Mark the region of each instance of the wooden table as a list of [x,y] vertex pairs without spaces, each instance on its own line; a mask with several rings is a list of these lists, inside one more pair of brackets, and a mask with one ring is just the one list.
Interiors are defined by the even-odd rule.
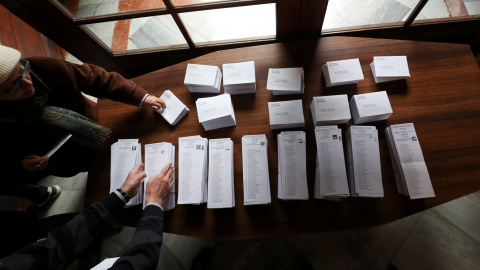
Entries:
[[[168,88],[190,108],[191,112],[175,126],[171,126],[156,113],[107,100],[99,100],[99,123],[112,129],[114,135],[97,152],[89,177],[86,196],[86,206],[99,201],[107,195],[109,190],[110,144],[122,138],[139,138],[142,144],[166,141],[178,146],[178,137],[196,135],[211,139],[230,137],[234,143],[234,159],[236,208],[209,210],[205,205],[177,205],[173,211],[166,213],[165,232],[220,240],[254,238],[356,228],[384,224],[480,190],[480,70],[468,45],[344,37],[331,37],[322,39],[220,51],[193,59],[187,63],[213,65],[254,60],[256,68],[257,94],[237,95],[232,97],[237,122],[237,126],[205,132],[199,121],[195,105],[196,98],[212,96],[212,94],[191,94],[183,84],[187,61],[135,78],[136,82],[154,95],[160,95]],[[310,107],[313,96],[347,94],[349,99],[355,94],[387,90],[394,113],[387,121],[370,123],[378,128],[384,192],[385,198],[347,198],[340,202],[333,202],[313,199],[315,156],[316,146]],[[306,124],[304,130],[307,135],[307,169],[310,201],[282,201],[277,198],[277,143],[276,136],[280,131],[270,130],[267,102],[302,99]],[[428,199],[412,200],[398,193],[383,129],[388,125],[413,122],[420,142],[436,196]],[[244,206],[241,149],[241,137],[248,134],[266,134],[269,141],[268,148],[272,204],[265,206]],[[266,88],[268,68],[282,68],[303,67],[305,71],[305,95],[273,96]],[[359,58],[365,78],[356,85],[341,86],[326,88],[321,68],[325,61]],[[407,55],[411,76],[406,80],[380,84],[375,84],[369,65],[375,56],[383,56]],[[141,206],[123,210],[115,221],[135,227],[142,214]],[[344,133],[352,121],[341,127]]]

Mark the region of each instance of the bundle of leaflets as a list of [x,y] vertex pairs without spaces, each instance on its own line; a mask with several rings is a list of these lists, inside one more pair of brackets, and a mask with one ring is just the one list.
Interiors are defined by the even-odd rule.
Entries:
[[354,122],[356,125],[371,122],[377,121],[384,120],[391,116],[393,112],[392,108],[385,90],[380,92],[376,92],[364,94],[354,95],[350,101],[350,107]]
[[384,193],[382,181],[378,136],[378,132],[375,126],[350,126],[349,130],[346,134],[348,165],[348,169],[350,193],[352,197],[384,197]]
[[235,206],[234,172],[233,151],[233,141],[229,138],[224,138],[222,139],[213,139],[209,140],[208,191],[207,208],[231,208]]
[[340,130],[337,126],[320,126],[315,128],[315,134],[317,147],[316,170],[315,177],[314,198],[332,200],[338,200],[350,196],[343,149],[341,128]]
[[334,125],[346,123],[351,119],[350,111],[349,106],[348,99],[347,95],[343,95],[321,96],[317,97],[313,97],[311,105],[312,118],[315,126],[326,125]]
[[278,129],[291,128],[304,127],[304,120],[302,100],[289,100],[291,101],[271,102],[268,103],[269,115],[270,125],[272,129]]
[[304,72],[303,67],[298,67],[296,68],[275,68],[277,69],[270,68],[269,70],[267,82],[267,90],[271,90],[274,95],[299,94],[303,94],[305,86],[304,85]]
[[355,84],[359,81],[363,80],[364,78],[359,59],[355,58],[356,59],[351,59],[335,61],[327,62],[322,68],[327,88],[328,87],[342,85],[351,84]]
[[[142,161],[141,150],[141,145],[138,141],[138,139],[121,139],[115,143],[111,145],[111,159],[110,182],[110,193],[122,186],[127,178],[127,177],[130,172],[136,165]],[[125,207],[129,207],[143,203],[143,186],[141,186],[139,191],[135,197],[131,198]]]
[[216,96],[207,98],[201,98],[197,99],[196,104],[198,115],[199,121],[203,126],[206,131],[225,127],[234,126],[236,125],[235,115],[231,98],[230,94],[224,94]]
[[[170,143],[166,142],[159,142],[161,143],[147,144],[145,146],[145,167],[146,177],[144,183],[144,190],[146,191],[147,184],[150,178],[160,173],[160,172],[168,162],[172,163],[173,167],[175,167],[175,146]],[[173,178],[174,184],[169,194],[163,202],[163,211],[169,211],[175,207],[175,174],[173,171]],[[145,204],[146,194],[144,194],[144,199],[143,206],[145,209]]]
[[161,116],[171,125],[175,125],[190,111],[170,90],[166,90],[160,97],[165,103],[167,107],[158,111]]
[[306,143],[305,132],[301,131],[291,131],[289,132],[282,132],[277,135],[278,145],[278,198],[285,200],[308,200],[309,198],[307,182],[306,165]]
[[218,66],[214,66],[194,64],[188,64],[184,81],[185,86],[186,85],[190,92],[216,93],[220,93],[221,82],[222,78],[222,74]]
[[184,137],[180,137],[178,146],[179,156],[179,170],[178,193],[178,197],[177,204],[199,204],[207,201],[208,150],[208,139],[198,136]]
[[411,199],[415,199],[435,197],[435,195],[429,174],[417,136],[413,123],[393,125],[386,128],[385,132],[398,190],[400,194],[409,195]]
[[246,135],[242,137],[242,153],[243,175],[244,205],[271,204],[271,196],[269,178],[268,153],[268,142],[264,133],[260,135]]
[[410,77],[410,73],[406,56],[376,56],[373,61],[370,65],[376,83],[379,83],[391,81],[403,79]]
[[242,94],[255,93],[256,91],[255,65],[254,61],[250,61],[246,62],[234,63],[227,64],[223,64],[223,69],[224,77],[223,84],[225,93],[232,94],[230,95],[238,94]]

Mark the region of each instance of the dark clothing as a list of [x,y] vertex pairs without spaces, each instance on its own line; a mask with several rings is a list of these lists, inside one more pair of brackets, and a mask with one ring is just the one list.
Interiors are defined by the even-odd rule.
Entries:
[[[13,254],[0,260],[0,270],[15,269],[65,269],[99,237],[101,236],[109,221],[116,212],[124,206],[124,202],[114,193],[112,193],[101,202],[94,205],[87,210],[78,215],[64,226],[50,232],[44,241],[38,242],[25,247]],[[150,205],[145,208],[143,216],[133,237],[125,251],[111,269],[154,269],[157,267],[163,236],[163,210],[155,205]]]
[[[6,143],[0,159],[0,169],[6,174],[2,177],[0,189],[6,189],[34,182],[47,175],[53,175],[67,177],[88,169],[92,150],[81,146],[70,139],[59,151],[52,156],[46,169],[37,173],[26,172],[21,166],[20,162],[25,156],[32,154],[43,156],[58,140],[63,134],[37,121],[26,121],[22,119],[17,121],[3,120],[5,115],[11,116],[16,114],[18,108],[26,108],[31,107],[31,99],[17,101],[0,101],[0,140]],[[32,80],[36,95],[47,94],[46,106],[55,106],[74,111],[95,120],[96,116],[96,105],[84,97],[81,92],[101,98],[107,98],[136,106],[137,107],[147,92],[136,84],[124,78],[118,73],[105,71],[104,69],[90,64],[78,65],[61,60],[50,58],[37,57],[27,59],[31,63],[32,73]]]

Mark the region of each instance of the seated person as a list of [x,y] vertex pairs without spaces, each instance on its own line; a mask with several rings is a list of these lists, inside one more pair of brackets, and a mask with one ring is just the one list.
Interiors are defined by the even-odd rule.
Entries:
[[[91,160],[92,148],[103,142],[109,136],[110,130],[95,123],[97,116],[96,104],[83,96],[82,92],[101,98],[106,98],[136,106],[157,110],[166,106],[164,101],[151,95],[131,81],[114,72],[108,72],[102,68],[89,64],[78,65],[57,59],[40,57],[21,59],[21,53],[14,49],[0,45],[0,138],[4,145],[0,162],[0,167],[4,174],[0,188],[0,194],[14,195],[28,198],[43,204],[49,198],[55,196],[55,189],[38,186],[28,186],[29,190],[22,190],[27,184],[31,184],[48,175],[69,177],[88,170]],[[50,159],[43,155],[65,134],[73,134],[72,138],[65,143]]]

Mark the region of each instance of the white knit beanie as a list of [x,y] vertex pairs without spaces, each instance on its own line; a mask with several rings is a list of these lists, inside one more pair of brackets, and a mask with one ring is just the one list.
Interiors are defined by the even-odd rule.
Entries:
[[10,75],[19,61],[21,57],[21,53],[17,50],[6,46],[0,45],[0,84],[4,82]]

